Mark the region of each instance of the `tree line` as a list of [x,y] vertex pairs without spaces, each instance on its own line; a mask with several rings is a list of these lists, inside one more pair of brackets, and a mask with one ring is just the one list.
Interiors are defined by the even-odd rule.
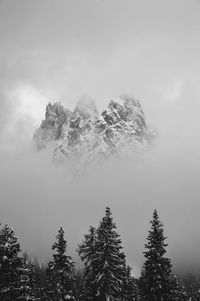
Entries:
[[200,300],[200,279],[196,280],[193,276],[178,278],[174,273],[172,267],[171,260],[166,257],[166,238],[164,235],[164,229],[156,210],[153,212],[153,216],[150,222],[151,226],[148,234],[144,253],[144,262],[141,274],[139,278],[133,277],[130,266],[127,264],[120,237],[116,229],[116,225],[113,221],[111,210],[107,207],[104,215],[97,228],[91,226],[88,233],[84,237],[83,241],[78,246],[77,251],[83,263],[84,268],[77,270],[71,257],[68,253],[64,230],[60,226],[55,242],[52,246],[53,256],[51,261],[44,267],[37,262],[33,262],[26,253],[21,256],[20,245],[13,229],[6,225],[0,230],[0,301],[18,301],[22,300],[39,301],[62,301],[66,300],[81,301],[182,301],[186,300],[191,301],[195,301]]

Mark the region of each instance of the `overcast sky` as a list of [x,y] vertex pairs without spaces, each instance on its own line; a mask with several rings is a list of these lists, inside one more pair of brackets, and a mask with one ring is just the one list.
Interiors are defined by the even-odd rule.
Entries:
[[[91,223],[96,224],[104,213],[105,206],[110,204],[115,218],[119,225],[129,262],[138,269],[142,261],[143,247],[153,209],[158,208],[169,238],[169,253],[177,264],[179,258],[199,260],[200,238],[197,233],[200,225],[199,218],[199,209],[200,143],[199,139],[200,121],[200,1],[196,0],[54,0],[0,0],[0,149],[1,153],[0,188],[0,220],[14,226],[23,243],[23,247],[44,259],[60,224],[63,224],[73,250]],[[158,137],[152,150],[144,156],[120,163],[94,177],[89,176],[75,184],[70,184],[64,179],[63,172],[50,166],[45,154],[35,154],[28,150],[33,133],[44,117],[45,105],[50,101],[60,101],[70,109],[74,108],[77,100],[85,93],[93,97],[101,110],[111,98],[124,93],[130,93],[140,100],[148,122],[158,131]]]

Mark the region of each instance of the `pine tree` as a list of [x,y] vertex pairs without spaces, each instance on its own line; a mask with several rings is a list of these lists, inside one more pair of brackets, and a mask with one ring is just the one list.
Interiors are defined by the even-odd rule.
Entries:
[[52,249],[54,250],[53,259],[49,264],[48,268],[48,272],[50,288],[50,294],[53,300],[75,300],[73,295],[74,285],[74,265],[70,256],[66,254],[67,244],[64,238],[64,232],[61,226],[56,237],[57,241],[53,244]]
[[16,236],[15,235],[14,230],[7,225],[0,231],[0,301],[9,300],[16,300],[20,296],[19,283],[20,268],[21,264],[21,259],[19,256],[20,249],[20,245]]
[[172,266],[170,260],[164,256],[166,252],[166,246],[164,232],[162,223],[160,221],[156,209],[153,214],[153,218],[150,222],[152,226],[147,239],[148,241],[144,248],[148,249],[144,252],[143,252],[146,259],[143,267],[144,269],[141,279],[142,297],[144,301],[169,301],[173,300],[173,287],[171,279],[172,271]]
[[84,262],[85,268],[82,285],[83,285],[82,290],[82,298],[84,298],[84,300],[92,300],[95,298],[95,294],[96,290],[95,291],[94,274],[94,258],[96,247],[96,230],[95,228],[91,226],[89,230],[89,234],[85,234],[85,240],[79,245],[78,249],[78,253],[80,256],[83,262]]
[[17,300],[22,300],[39,301],[41,300],[40,296],[38,293],[36,285],[36,269],[33,263],[32,264],[26,253],[24,253],[21,259],[21,263],[19,271],[20,271],[19,283],[20,295]]
[[121,241],[119,235],[116,231],[116,227],[111,216],[111,212],[109,207],[106,208],[106,213],[101,222],[97,231],[97,235],[95,251],[93,262],[94,264],[95,279],[94,280],[96,290],[96,294],[97,300],[103,301],[112,300],[116,300],[122,297],[123,291],[123,281],[125,274],[124,266],[125,258],[124,254],[122,251]]

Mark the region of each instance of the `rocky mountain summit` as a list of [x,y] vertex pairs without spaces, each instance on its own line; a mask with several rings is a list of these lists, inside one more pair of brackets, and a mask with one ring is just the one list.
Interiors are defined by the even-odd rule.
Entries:
[[83,96],[78,102],[73,112],[65,108],[59,103],[49,103],[46,108],[45,120],[43,120],[40,126],[34,134],[34,141],[38,150],[46,148],[49,144],[53,145],[53,159],[56,161],[62,161],[70,158],[81,161],[85,164],[93,160],[102,161],[114,155],[119,155],[125,148],[129,147],[134,151],[147,148],[153,136],[152,132],[146,124],[144,113],[138,100],[131,96],[123,95],[117,101],[111,100],[107,109],[100,114],[94,101],[89,96]]

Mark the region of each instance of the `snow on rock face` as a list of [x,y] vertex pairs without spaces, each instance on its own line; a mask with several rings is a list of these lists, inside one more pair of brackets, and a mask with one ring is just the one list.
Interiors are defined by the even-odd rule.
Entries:
[[45,120],[42,121],[41,125],[36,131],[34,135],[34,141],[39,151],[46,147],[49,142],[54,143],[53,160],[60,161],[70,158],[75,159],[79,158],[84,164],[97,159],[101,160],[109,157],[114,154],[119,154],[124,147],[131,146],[136,150],[146,147],[153,136],[146,124],[144,113],[138,100],[126,95],[122,95],[118,101],[114,100],[110,100],[107,110],[104,110],[100,116],[95,103],[89,96],[83,96],[78,102],[73,113],[64,108],[60,103],[48,104],[46,108]]
[[73,113],[66,109],[59,103],[55,103],[53,104],[49,102],[46,108],[45,120],[42,121],[41,125],[36,131],[34,134],[34,140],[38,149],[39,150],[43,148],[50,142],[59,138],[61,133],[61,129],[63,125],[68,123],[72,114]]

